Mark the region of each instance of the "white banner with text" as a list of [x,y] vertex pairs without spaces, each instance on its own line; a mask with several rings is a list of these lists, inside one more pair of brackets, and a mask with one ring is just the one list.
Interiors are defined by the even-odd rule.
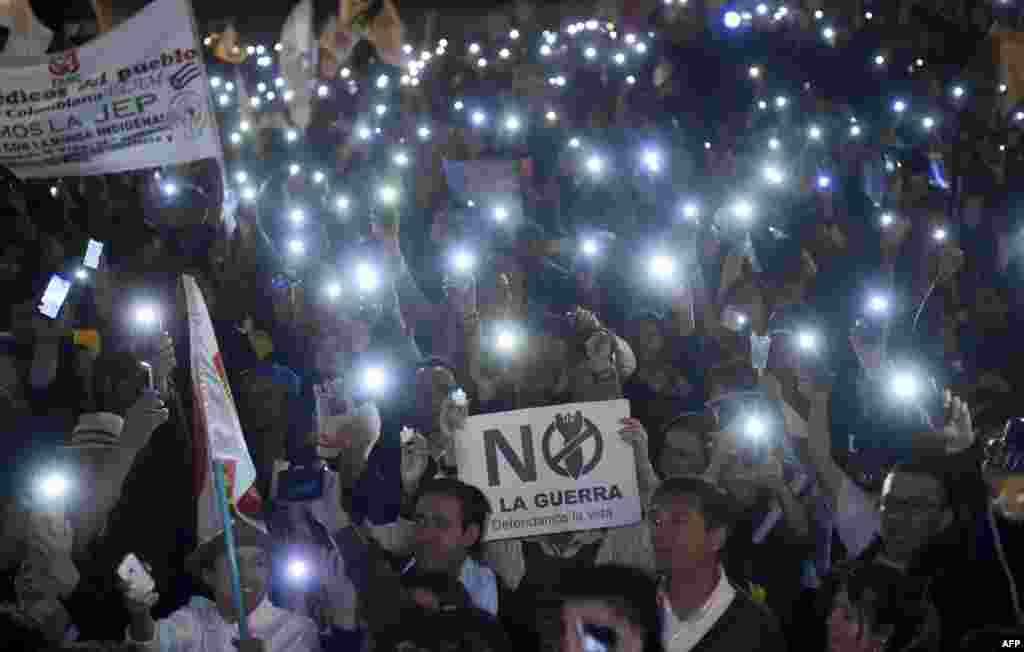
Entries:
[[37,58],[8,58],[0,68],[0,162],[22,178],[93,175],[174,164],[220,156],[220,146],[208,90],[208,83],[187,0],[156,0],[113,30],[79,48]]
[[460,479],[480,488],[489,499],[493,511],[484,539],[493,540],[629,525],[642,519],[642,506],[637,484],[634,451],[619,435],[620,420],[630,415],[628,400],[568,404],[471,417],[456,440]]

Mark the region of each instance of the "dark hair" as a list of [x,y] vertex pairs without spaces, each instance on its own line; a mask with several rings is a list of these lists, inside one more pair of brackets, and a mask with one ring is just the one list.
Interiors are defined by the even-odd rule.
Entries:
[[758,386],[757,375],[748,358],[734,358],[714,365],[708,370],[706,380],[709,390],[716,383],[723,383],[729,386],[736,386],[740,389],[752,389]]
[[737,508],[731,496],[722,488],[697,476],[680,476],[666,479],[657,489],[652,497],[652,504],[666,499],[686,496],[698,498],[699,508],[709,531],[723,528],[728,531],[734,523],[737,516]]
[[667,445],[669,432],[676,428],[682,428],[697,435],[709,462],[714,442],[711,434],[715,429],[713,416],[705,412],[694,412],[690,411],[681,413],[670,419],[661,429],[662,441]]
[[886,476],[897,473],[918,475],[932,477],[939,485],[944,507],[952,507],[954,503],[952,469],[949,468],[949,464],[943,457],[935,456],[928,456],[909,461],[899,462],[890,468]]
[[[907,578],[897,587],[889,587],[890,572],[870,562],[852,561],[836,567],[822,585],[815,602],[815,609],[819,617],[818,622],[826,622],[834,606],[837,596],[845,591],[851,604],[857,612],[854,616],[864,624],[873,627],[891,627],[898,631],[893,633],[894,642],[902,641],[906,645],[906,638],[923,625],[927,615],[923,609],[927,593],[928,578]],[[901,644],[890,649],[905,649]]]
[[439,356],[431,356],[423,359],[417,363],[415,370],[417,373],[421,371],[431,369],[437,367],[441,367],[450,372],[456,379],[458,375],[454,366],[449,360]]
[[604,602],[624,616],[629,623],[642,629],[644,633],[644,652],[662,652],[661,633],[662,619],[658,599],[658,584],[652,577],[640,570],[630,567],[612,564],[586,568],[573,568],[562,575],[557,590],[561,604],[572,601],[594,600]]
[[104,353],[94,362],[93,381],[93,395],[96,402],[96,411],[111,411],[112,406],[105,404],[103,400],[108,399],[106,388],[108,382],[115,384],[122,378],[136,376],[140,382],[145,383],[145,374],[137,358],[129,352]]
[[441,495],[456,499],[460,504],[462,515],[462,524],[463,530],[475,524],[480,527],[480,538],[471,548],[472,552],[478,552],[486,527],[486,523],[492,511],[488,500],[481,490],[474,486],[452,478],[432,478],[421,483],[417,496],[416,502],[428,495]]

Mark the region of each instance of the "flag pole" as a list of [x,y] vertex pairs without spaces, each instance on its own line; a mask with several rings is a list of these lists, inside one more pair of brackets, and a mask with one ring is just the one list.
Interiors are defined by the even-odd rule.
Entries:
[[225,541],[231,576],[231,581],[234,603],[238,616],[239,640],[248,640],[249,636],[247,620],[241,589],[239,568],[231,517],[225,490],[225,474],[223,461],[212,461],[214,474],[214,482],[218,507],[223,519]]

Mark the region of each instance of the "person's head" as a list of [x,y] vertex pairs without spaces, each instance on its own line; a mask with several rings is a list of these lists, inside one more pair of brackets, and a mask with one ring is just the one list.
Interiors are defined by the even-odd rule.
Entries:
[[[836,652],[853,649],[864,649],[856,644],[871,640],[884,641],[890,637],[896,625],[906,621],[913,616],[902,609],[893,609],[891,604],[899,602],[895,595],[886,596],[884,587],[877,587],[872,580],[871,574],[858,566],[836,570],[834,579],[822,594],[831,599],[824,605],[828,634],[829,651]],[[883,643],[879,649],[886,649]]]
[[704,472],[710,462],[710,440],[709,435],[712,429],[709,419],[703,414],[686,413],[672,420],[665,428],[665,441],[658,462],[658,468],[663,478],[692,475],[698,475]]
[[659,487],[653,496],[649,513],[656,566],[659,572],[685,580],[694,573],[717,567],[735,511],[731,497],[721,488],[698,477],[686,476],[666,479]]
[[239,416],[244,428],[254,430],[282,429],[287,427],[289,419],[288,404],[289,398],[298,395],[298,379],[292,371],[284,367],[268,363],[262,363],[240,373],[238,389]]
[[449,363],[439,358],[431,358],[422,362],[417,368],[416,375],[415,393],[417,414],[420,419],[428,420],[437,427],[443,403],[457,386],[455,372]]
[[845,251],[847,244],[846,234],[838,222],[827,220],[823,221],[815,221],[806,236],[806,245],[815,262],[827,263],[830,257],[841,255]]
[[757,376],[749,360],[737,358],[714,365],[709,371],[707,379],[709,399],[713,401],[728,393],[754,389],[757,385]]
[[1000,330],[1007,328],[1009,310],[1008,303],[1004,295],[998,288],[990,286],[982,286],[975,290],[972,311],[972,317],[978,327],[989,330]]
[[642,364],[657,361],[664,348],[665,340],[660,317],[652,313],[645,313],[630,321],[628,328],[628,342],[635,352],[638,359]]
[[415,506],[415,523],[414,546],[417,567],[429,571],[441,571],[456,575],[460,572],[463,563],[470,553],[478,550],[491,510],[486,497],[478,488],[457,480],[439,478],[422,482]]
[[127,411],[139,398],[146,386],[147,375],[137,359],[128,352],[102,354],[93,365],[93,396],[97,412],[107,412],[123,416]]
[[318,338],[314,348],[314,363],[317,371],[322,377],[329,378],[337,377],[346,368],[349,357],[347,348],[341,336],[333,334],[327,334],[322,337]]
[[743,316],[749,329],[757,333],[765,333],[769,311],[766,293],[751,274],[736,281],[726,292],[723,299],[722,305]]
[[587,652],[595,642],[605,645],[606,649],[618,652],[660,652],[664,649],[661,640],[661,620],[657,584],[654,579],[638,569],[613,565],[602,565],[596,567],[574,570],[564,574],[557,588],[561,604],[560,634],[561,640],[560,652]]
[[[260,529],[241,520],[236,520],[233,528],[241,589],[247,614],[251,612],[262,602],[268,591],[271,566],[270,537]],[[220,535],[201,545],[189,560],[190,569],[210,590],[221,614],[227,619],[237,617],[233,600],[231,569],[224,536]]]
[[896,465],[887,475],[884,482],[879,507],[881,515],[881,536],[885,546],[886,555],[900,562],[909,561],[934,537],[951,524],[953,517],[953,508],[949,480],[942,466],[942,460],[936,459]]
[[1000,433],[986,443],[984,474],[989,494],[994,500],[995,510],[1001,517],[1013,522],[1024,522],[1024,419],[1017,417],[1008,420]]

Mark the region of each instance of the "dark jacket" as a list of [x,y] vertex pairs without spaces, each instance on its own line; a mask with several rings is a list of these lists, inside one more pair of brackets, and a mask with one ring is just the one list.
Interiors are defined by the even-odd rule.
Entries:
[[757,603],[744,591],[738,589],[734,599],[726,611],[694,648],[692,652],[728,652],[736,650],[745,650],[751,652],[785,652],[788,648],[777,620],[768,610]]

